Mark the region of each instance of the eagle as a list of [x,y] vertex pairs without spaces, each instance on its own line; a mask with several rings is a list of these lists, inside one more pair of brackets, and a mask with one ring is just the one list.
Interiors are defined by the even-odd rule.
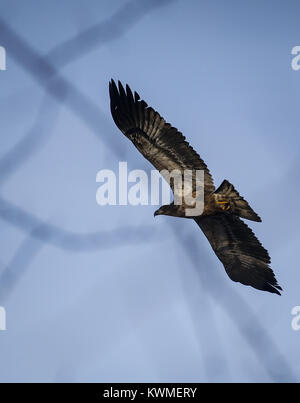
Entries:
[[185,170],[192,172],[189,185],[176,185],[175,180],[171,178],[169,182],[175,198],[180,193],[190,192],[193,196],[198,185],[194,175],[198,171],[204,172],[202,184],[203,190],[203,208],[193,214],[186,214],[186,204],[171,203],[160,207],[154,214],[193,219],[205,235],[216,255],[223,265],[230,279],[256,289],[266,291],[280,295],[281,288],[278,284],[273,271],[270,266],[270,257],[268,252],[262,245],[253,232],[242,219],[247,219],[261,223],[261,219],[253,210],[248,203],[228,180],[224,180],[219,187],[215,188],[213,179],[207,166],[196,151],[189,145],[182,133],[170,124],[166,122],[164,118],[144,101],[140,97],[137,92],[133,93],[128,85],[124,87],[119,80],[117,85],[113,79],[109,82],[110,105],[112,117],[116,125],[121,131],[159,172],[170,172],[175,170],[183,177]]

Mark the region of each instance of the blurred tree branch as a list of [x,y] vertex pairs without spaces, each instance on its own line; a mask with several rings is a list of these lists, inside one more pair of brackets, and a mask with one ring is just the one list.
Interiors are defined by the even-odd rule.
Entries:
[[141,227],[133,226],[120,227],[113,230],[88,233],[74,233],[67,231],[38,219],[33,215],[25,211],[0,197],[0,215],[1,219],[29,234],[35,238],[59,248],[75,252],[90,251],[96,251],[113,247],[117,247],[132,243],[141,243],[153,240],[161,241],[161,237],[158,236],[160,232],[154,225]]
[[168,5],[176,0],[133,0],[126,3],[111,16],[103,21],[98,23],[79,33],[73,37],[60,43],[47,53],[44,59],[49,60],[59,69],[74,61],[96,48],[98,49],[102,46],[107,44],[123,36],[141,20],[152,11],[156,9]]

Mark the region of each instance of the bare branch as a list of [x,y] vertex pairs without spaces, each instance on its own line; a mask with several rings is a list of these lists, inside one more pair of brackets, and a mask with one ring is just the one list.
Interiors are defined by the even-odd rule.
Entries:
[[79,234],[70,232],[53,225],[44,222],[38,219],[33,215],[25,211],[0,197],[0,215],[1,219],[29,234],[37,239],[57,247],[75,252],[90,251],[97,251],[104,249],[119,247],[123,245],[135,243],[135,244],[157,240],[161,240],[157,227],[151,226],[136,227],[132,226],[117,228],[113,230]]

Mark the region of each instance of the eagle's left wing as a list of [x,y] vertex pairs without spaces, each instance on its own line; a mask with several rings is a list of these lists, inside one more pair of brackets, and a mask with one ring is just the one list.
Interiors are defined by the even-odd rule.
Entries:
[[228,275],[233,281],[248,285],[260,290],[268,291],[272,293],[281,294],[278,290],[282,290],[278,284],[274,274],[269,265],[270,261],[270,257],[267,250],[263,247],[250,228],[239,218],[233,215],[224,213],[210,216],[205,216],[197,218],[195,220],[207,238],[217,256],[223,264]]
[[112,79],[109,86],[112,116],[117,126],[133,143],[140,152],[160,171],[165,170],[170,172],[174,170],[179,170],[182,174],[186,170],[204,170],[204,189],[207,194],[213,192],[215,189],[211,175],[206,165],[194,149],[188,143],[182,133],[168,123],[152,108],[147,105],[145,101],[141,100],[139,96],[135,91],[133,95],[128,85],[126,85],[126,91],[119,80],[118,87]]

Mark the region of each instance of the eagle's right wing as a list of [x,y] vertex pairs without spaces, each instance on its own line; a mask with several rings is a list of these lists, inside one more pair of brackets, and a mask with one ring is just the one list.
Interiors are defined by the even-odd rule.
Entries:
[[274,274],[269,265],[270,259],[268,252],[261,244],[252,231],[241,219],[233,215],[223,213],[210,216],[205,216],[197,218],[195,220],[207,238],[217,256],[223,264],[228,275],[232,280],[243,284],[248,285],[260,290],[268,291],[272,293],[281,294],[278,290],[282,290],[278,284]]
[[174,170],[178,170],[182,173],[186,170],[204,170],[204,188],[206,193],[212,193],[215,189],[211,175],[205,163],[185,139],[185,137],[175,128],[168,123],[152,108],[147,105],[139,96],[135,91],[134,95],[127,84],[125,90],[120,82],[118,82],[118,88],[112,79],[109,86],[112,116],[118,128],[133,142],[136,147],[159,171],[166,170],[170,172]]

